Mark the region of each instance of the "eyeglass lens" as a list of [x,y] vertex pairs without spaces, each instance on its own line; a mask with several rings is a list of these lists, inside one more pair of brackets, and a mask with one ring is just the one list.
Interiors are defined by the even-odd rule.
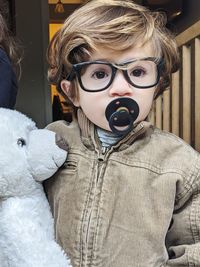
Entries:
[[[154,85],[156,83],[158,75],[157,66],[154,61],[146,60],[139,60],[119,66],[116,68],[126,72],[128,76],[130,82],[133,86],[146,87]],[[93,63],[82,67],[80,74],[82,84],[85,89],[93,91],[102,89],[106,87],[110,83],[113,78],[115,66],[113,69],[112,65],[106,64]]]

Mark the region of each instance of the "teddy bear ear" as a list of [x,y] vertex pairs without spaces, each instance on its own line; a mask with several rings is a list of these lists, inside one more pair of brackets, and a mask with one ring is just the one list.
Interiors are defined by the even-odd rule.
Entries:
[[[20,125],[20,127],[21,131],[25,130],[30,131],[36,129],[37,129],[36,124],[33,120],[24,114],[16,110],[6,109],[8,108],[1,108],[0,106],[0,112],[1,122],[1,126],[2,124],[7,125],[9,125],[15,129],[16,129],[16,125]],[[11,124],[12,121],[12,126]]]

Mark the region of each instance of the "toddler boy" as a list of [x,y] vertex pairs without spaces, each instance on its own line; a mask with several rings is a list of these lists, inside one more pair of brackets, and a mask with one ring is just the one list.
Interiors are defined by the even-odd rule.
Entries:
[[59,92],[71,100],[77,111],[77,119],[69,124],[61,120],[48,126],[61,135],[69,145],[69,154],[65,164],[56,175],[45,184],[48,196],[54,215],[57,240],[70,257],[74,266],[119,267],[169,267],[200,266],[200,182],[199,171],[200,165],[199,154],[177,137],[152,126],[147,120],[154,98],[163,91],[168,83],[170,74],[176,71],[179,63],[176,43],[166,28],[163,16],[157,12],[153,13],[144,7],[127,0],[92,0],[77,10],[68,18],[52,40],[48,50],[49,70],[49,81],[57,86]]

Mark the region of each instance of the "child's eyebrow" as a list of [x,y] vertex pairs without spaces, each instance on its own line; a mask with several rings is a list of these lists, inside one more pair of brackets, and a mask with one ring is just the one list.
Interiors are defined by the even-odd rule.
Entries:
[[111,62],[112,60],[107,59],[109,58],[98,58],[96,59],[91,59],[91,61],[100,61],[107,62]]
[[90,62],[91,61],[99,61],[111,63],[116,64],[122,64],[136,60],[145,58],[149,58],[147,57],[129,57],[131,58],[127,58],[122,60],[116,61],[110,58],[111,59],[107,58],[91,58]]
[[107,63],[118,64],[123,64],[127,62],[135,60],[137,58],[132,58],[121,61],[116,61],[112,59],[104,58],[97,58],[93,59],[93,58],[89,61],[99,61]]
[[121,65],[128,64],[126,63],[131,63],[138,60],[143,59],[153,58],[155,57],[151,57],[145,56],[147,57],[130,57],[122,60],[116,61],[110,58],[111,59],[107,58],[91,58],[90,62],[101,61],[101,62],[110,63],[115,65],[115,64],[120,66]]

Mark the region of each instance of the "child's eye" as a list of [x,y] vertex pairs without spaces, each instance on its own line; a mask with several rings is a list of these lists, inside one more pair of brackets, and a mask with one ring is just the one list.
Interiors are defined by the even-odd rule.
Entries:
[[146,71],[145,70],[141,68],[137,68],[137,69],[132,70],[130,74],[133,76],[138,77],[144,76],[146,73]]
[[97,71],[93,73],[92,76],[93,77],[96,79],[103,79],[109,76],[108,75],[106,72],[102,71]]

